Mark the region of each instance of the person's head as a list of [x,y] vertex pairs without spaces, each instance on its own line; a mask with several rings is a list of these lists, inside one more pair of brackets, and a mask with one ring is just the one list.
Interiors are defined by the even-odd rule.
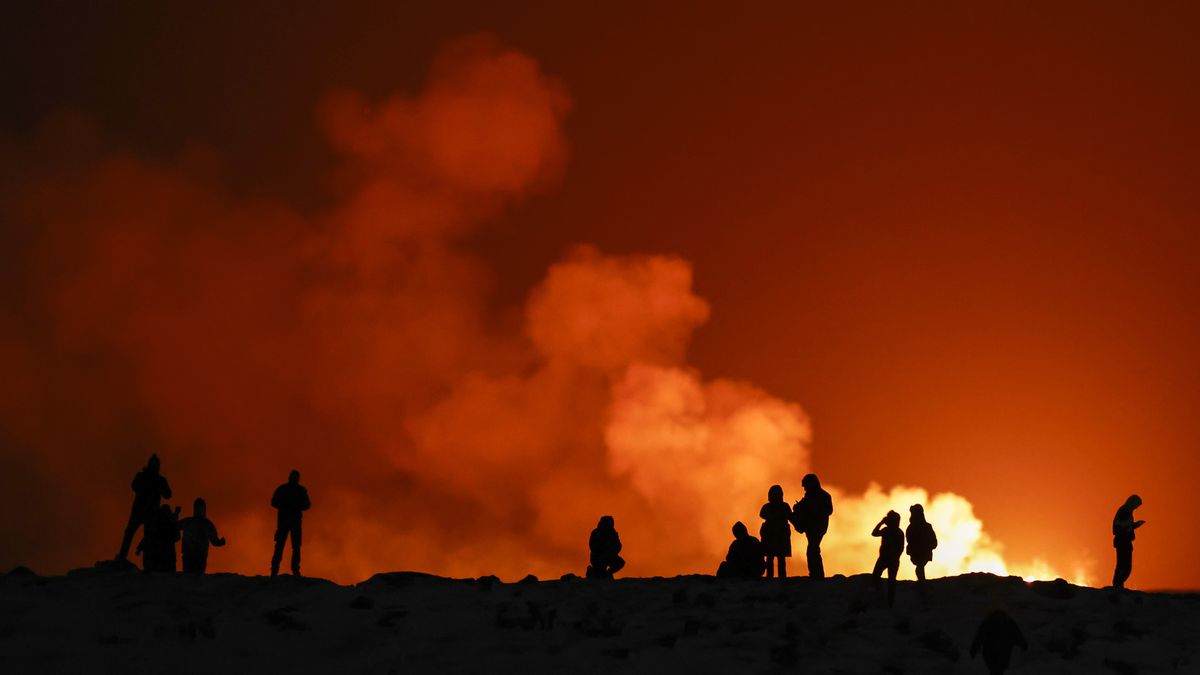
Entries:
[[601,529],[610,530],[615,529],[615,521],[612,515],[605,515],[600,517],[597,528]]
[[817,489],[821,487],[819,479],[816,474],[810,473],[804,476],[802,480],[802,485],[806,492]]
[[925,522],[925,517],[923,506],[920,504],[915,504],[910,506],[910,521],[915,522]]
[[288,478],[288,482],[294,485],[299,483],[300,477],[300,471],[293,469],[290,473]]
[[1136,509],[1142,505],[1142,500],[1139,495],[1134,494],[1129,497],[1126,501],[1125,505],[1131,509]]
[[202,518],[206,516],[206,501],[202,498],[197,498],[194,502],[194,516],[197,517]]
[[884,520],[885,524],[889,525],[894,527],[899,525],[901,521],[900,515],[896,512],[890,509],[885,516]]
[[742,522],[738,521],[733,525],[732,530],[733,534],[736,539],[740,539],[748,536],[749,534],[746,526]]
[[159,458],[156,454],[152,454],[147,462],[146,467],[150,472],[155,473],[159,472],[160,466],[160,462]]
[[768,495],[768,501],[776,503],[783,501],[783,488],[779,485],[774,485],[769,488]]

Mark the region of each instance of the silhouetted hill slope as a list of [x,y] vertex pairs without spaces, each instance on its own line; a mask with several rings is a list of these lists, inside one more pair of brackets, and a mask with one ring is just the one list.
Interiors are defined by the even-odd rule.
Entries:
[[25,570],[0,578],[0,650],[6,673],[218,673],[597,672],[772,672],[796,666],[802,671],[824,673],[985,673],[985,667],[967,654],[976,627],[989,609],[1003,607],[1015,618],[1031,644],[1028,653],[1015,652],[1011,673],[1200,673],[1200,596],[1193,594],[1126,593],[1074,587],[1062,582],[1026,584],[1019,579],[979,574],[932,580],[922,595],[913,583],[902,583],[892,611],[865,575],[824,581],[730,581],[698,576],[593,582],[575,578],[544,582],[501,583],[493,578],[452,580],[416,573],[380,574],[352,587],[306,578],[149,576],[107,568],[74,571],[66,577],[40,578]]

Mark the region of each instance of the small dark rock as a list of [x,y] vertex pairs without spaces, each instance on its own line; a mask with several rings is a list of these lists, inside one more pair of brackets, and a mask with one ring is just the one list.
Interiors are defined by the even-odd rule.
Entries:
[[37,577],[37,574],[31,568],[21,565],[15,567],[7,573],[7,576],[12,577]]
[[573,573],[567,573],[560,576],[560,581],[571,582],[579,580],[580,578],[579,576]]
[[1103,663],[1111,670],[1119,675],[1137,675],[1140,671],[1138,667],[1132,664],[1119,660],[1106,658]]
[[940,654],[952,661],[958,661],[959,657],[959,652],[952,639],[945,633],[940,630],[928,630],[919,636],[919,643],[924,647]]
[[1035,593],[1044,597],[1060,600],[1067,600],[1073,598],[1076,594],[1076,588],[1063,579],[1059,578],[1052,581],[1035,581],[1030,583],[1030,587]]
[[384,614],[377,620],[376,624],[381,627],[392,627],[396,626],[398,622],[406,616],[408,612],[405,610],[394,610]]
[[291,630],[295,631],[306,630],[308,625],[290,615],[296,609],[290,606],[286,606],[270,610],[263,615],[271,625],[281,630]]
[[770,657],[772,662],[783,667],[790,667],[795,665],[798,661],[796,645],[790,642],[785,644],[773,645],[770,649]]
[[534,584],[538,583],[538,578],[532,574],[528,574],[517,583],[524,584]]

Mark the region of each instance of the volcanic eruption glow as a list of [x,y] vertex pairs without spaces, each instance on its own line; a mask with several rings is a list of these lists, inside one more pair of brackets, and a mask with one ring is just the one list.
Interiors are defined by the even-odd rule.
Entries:
[[[0,514],[5,537],[22,545],[4,561],[59,569],[84,563],[79,544],[37,532],[77,531],[91,560],[113,554],[128,505],[127,480],[151,451],[158,451],[181,504],[201,495],[231,544],[211,557],[210,569],[262,573],[270,552],[270,490],[296,466],[314,497],[305,532],[305,572],[352,582],[379,570],[413,569],[446,575],[552,576],[584,567],[588,532],[602,513],[615,515],[633,576],[713,572],[739,519],[755,532],[768,485],[782,483],[787,499],[800,498],[800,478],[810,470],[811,423],[802,408],[744,381],[704,378],[685,358],[691,334],[715,312],[692,288],[692,266],[669,255],[608,255],[591,246],[578,246],[549,268],[520,311],[491,306],[488,264],[462,241],[492,216],[553,181],[564,167],[567,90],[526,55],[474,38],[451,47],[437,62],[425,92],[371,103],[355,93],[333,94],[321,111],[324,127],[343,160],[339,204],[319,215],[231,195],[187,157],[168,167],[121,155],[86,156],[41,169],[1,197],[5,217],[39,225],[25,252],[24,305],[2,310],[0,420],[15,452],[6,463],[34,495],[72,495],[66,507],[32,495],[28,501],[53,527],[34,527],[14,513]],[[1044,562],[1010,563],[961,495],[873,485],[859,496],[834,489],[835,515],[824,548],[829,573],[869,571],[879,542],[868,535],[884,512],[922,503],[940,538],[930,575],[983,571],[1042,579],[1061,575]]]

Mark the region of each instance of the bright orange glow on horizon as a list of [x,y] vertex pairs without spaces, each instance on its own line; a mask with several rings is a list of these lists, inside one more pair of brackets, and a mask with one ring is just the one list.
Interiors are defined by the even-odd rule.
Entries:
[[[350,583],[395,568],[458,576],[582,573],[588,533],[603,513],[614,514],[635,577],[714,571],[738,519],[757,532],[759,507],[775,482],[795,501],[803,474],[815,470],[836,500],[825,556],[829,574],[869,572],[879,544],[868,533],[884,512],[922,502],[940,537],[930,576],[977,571],[1105,584],[1113,564],[1109,520],[1130,493],[1143,495],[1132,588],[1199,588],[1190,477],[1197,473],[1200,320],[1191,306],[1200,284],[1197,178],[1200,49],[1185,28],[1197,18],[1125,8],[781,8],[776,16],[642,8],[636,27],[622,11],[582,18],[577,8],[405,10],[368,2],[355,11],[303,10],[276,18],[282,69],[222,9],[169,22],[183,27],[157,62],[156,30],[106,30],[69,40],[70,59],[33,58],[56,22],[29,21],[29,37],[2,41],[32,54],[13,66],[16,107],[0,120],[0,565],[58,572],[115,554],[130,503],[129,480],[154,451],[185,510],[201,495],[230,546],[212,552],[210,570],[266,573],[273,524],[270,491],[297,467],[315,502],[305,522],[305,572]],[[803,573],[803,536],[794,536],[791,573]],[[133,100],[161,101],[153,115]],[[56,98],[41,83],[66,82]]]

